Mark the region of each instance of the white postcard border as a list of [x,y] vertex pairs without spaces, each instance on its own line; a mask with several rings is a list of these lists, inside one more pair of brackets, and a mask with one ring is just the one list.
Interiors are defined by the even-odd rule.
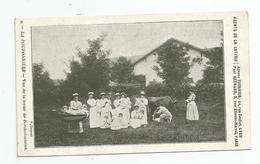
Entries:
[[[249,76],[249,59],[248,16],[247,12],[219,12],[215,13],[199,13],[177,14],[149,15],[116,16],[94,17],[86,17],[82,16],[76,17],[59,18],[15,19],[16,43],[16,91],[17,113],[17,151],[19,156],[62,155],[102,154],[129,153],[162,152],[189,151],[224,150],[245,149],[250,149],[251,142],[250,119],[250,99]],[[224,49],[225,75],[226,131],[226,142],[186,143],[152,144],[120,145],[89,146],[34,148],[34,131],[32,81],[31,48],[31,26],[69,25],[90,24],[123,23],[150,22],[185,21],[197,21],[199,20],[222,20],[224,28]],[[241,89],[242,93],[241,100],[242,129],[243,137],[238,139],[238,144],[236,147],[234,128],[235,121],[234,106],[233,82],[234,74],[233,70],[234,66],[240,66]],[[237,65],[234,65],[234,46],[238,48],[238,58]],[[234,38],[234,18],[237,22],[237,37]],[[235,39],[238,43],[234,45]]]

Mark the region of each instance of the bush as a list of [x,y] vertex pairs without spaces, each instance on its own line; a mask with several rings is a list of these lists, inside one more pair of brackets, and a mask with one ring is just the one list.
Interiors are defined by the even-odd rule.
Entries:
[[50,79],[48,71],[47,71],[42,63],[34,63],[33,66],[32,70],[33,72],[33,95],[34,105],[41,106],[46,105],[53,104],[55,98],[54,81],[51,79]]
[[201,84],[196,87],[197,89],[196,93],[197,97],[197,100],[202,101],[209,101],[213,102],[224,103],[225,101],[225,92],[224,83],[211,83],[207,84]]
[[146,88],[147,96],[150,97],[158,97],[163,96],[172,95],[171,91],[167,84],[161,83],[160,83],[153,81],[154,82],[150,82],[148,86]]
[[145,86],[140,84],[124,83],[126,84],[116,84],[112,86],[110,86],[110,91],[117,92],[125,92],[128,96],[137,95],[139,94],[141,90],[144,90]]
[[188,97],[189,91],[191,87],[188,85],[183,85],[179,87],[174,87],[176,88],[171,87],[168,85],[164,83],[160,83],[153,81],[155,82],[150,82],[146,89],[147,93],[148,96],[151,97],[169,96],[179,99],[183,99]]

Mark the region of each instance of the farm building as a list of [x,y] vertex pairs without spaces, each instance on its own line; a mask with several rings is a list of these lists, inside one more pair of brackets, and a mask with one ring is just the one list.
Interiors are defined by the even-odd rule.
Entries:
[[[154,69],[155,66],[159,66],[157,62],[158,54],[158,50],[165,44],[170,42],[171,43],[177,45],[183,45],[188,48],[188,54],[190,57],[190,63],[191,65],[193,59],[200,57],[202,58],[202,60],[200,64],[197,63],[193,64],[190,70],[190,75],[188,76],[192,78],[194,82],[196,82],[201,79],[202,79],[203,75],[203,70],[206,64],[207,60],[207,58],[202,55],[206,52],[202,49],[187,43],[177,40],[173,38],[171,38],[166,41],[157,47],[146,54],[142,55],[138,55],[129,57],[126,58],[132,62],[134,69],[134,74],[137,75],[141,75],[145,76],[146,86],[152,81],[160,82],[164,81],[157,74],[157,73]],[[116,58],[113,58],[112,61],[116,61]]]
[[203,75],[203,70],[205,66],[207,60],[204,56],[204,50],[194,46],[190,44],[185,43],[172,38],[170,39],[169,39],[165,42],[148,53],[139,57],[140,58],[136,60],[133,62],[134,70],[134,74],[137,75],[144,75],[146,80],[146,85],[148,85],[150,81],[162,82],[162,79],[158,76],[156,71],[154,70],[154,66],[158,66],[157,59],[158,56],[157,51],[165,44],[169,42],[173,44],[179,45],[183,45],[187,46],[188,50],[188,54],[190,57],[190,63],[195,58],[202,57],[203,60],[202,60],[201,64],[196,63],[191,67],[190,71],[190,75],[189,75],[193,80],[195,82],[201,79]]

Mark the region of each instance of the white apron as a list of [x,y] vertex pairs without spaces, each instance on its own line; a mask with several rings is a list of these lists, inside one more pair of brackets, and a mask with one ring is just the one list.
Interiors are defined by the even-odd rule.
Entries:
[[147,112],[148,100],[145,98],[138,98],[137,97],[136,102],[135,104],[139,106],[139,110],[142,111],[143,111],[143,116],[141,122],[142,125],[146,125],[148,124],[147,121]]
[[87,103],[90,109],[88,110],[90,111],[89,122],[90,128],[95,128],[100,127],[100,112],[99,112],[97,107],[96,104],[96,100],[94,99],[88,99]]
[[130,121],[130,113],[131,103],[129,99],[127,98],[121,98],[120,101],[120,105],[118,109],[119,123],[120,123],[122,128],[127,128]]
[[187,104],[186,119],[189,120],[199,120],[199,114],[196,103],[195,102],[196,95],[193,93],[192,92],[187,100],[186,99]]
[[115,107],[113,110],[112,107],[110,111],[111,113],[111,117],[112,115],[110,129],[113,130],[119,130],[121,127],[119,123],[119,111],[121,110],[120,107],[120,99],[115,99],[117,100],[114,100],[113,104]]
[[143,112],[142,114],[139,110],[135,110],[131,112],[130,126],[133,128],[137,128],[141,126],[142,124],[142,119],[144,115],[143,116]]
[[109,100],[105,98],[106,99],[100,99],[98,102],[98,106],[100,106],[101,116],[101,124],[100,128],[109,128],[111,123],[111,117],[110,112],[111,108],[111,104]]
[[189,120],[199,120],[199,115],[196,103],[194,102],[196,101],[192,101],[188,102],[187,106],[186,119]]

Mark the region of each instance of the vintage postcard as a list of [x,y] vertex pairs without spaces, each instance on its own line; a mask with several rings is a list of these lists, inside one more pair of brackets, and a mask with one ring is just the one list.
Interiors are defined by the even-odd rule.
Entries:
[[43,18],[23,19],[18,17],[15,21],[16,43],[17,140],[17,150],[18,156],[77,155],[98,154],[135,153],[220,150],[251,149],[250,128],[250,108],[248,16],[247,12],[217,12],[215,13],[197,13],[175,14],[86,17],[82,16],[62,18]]

